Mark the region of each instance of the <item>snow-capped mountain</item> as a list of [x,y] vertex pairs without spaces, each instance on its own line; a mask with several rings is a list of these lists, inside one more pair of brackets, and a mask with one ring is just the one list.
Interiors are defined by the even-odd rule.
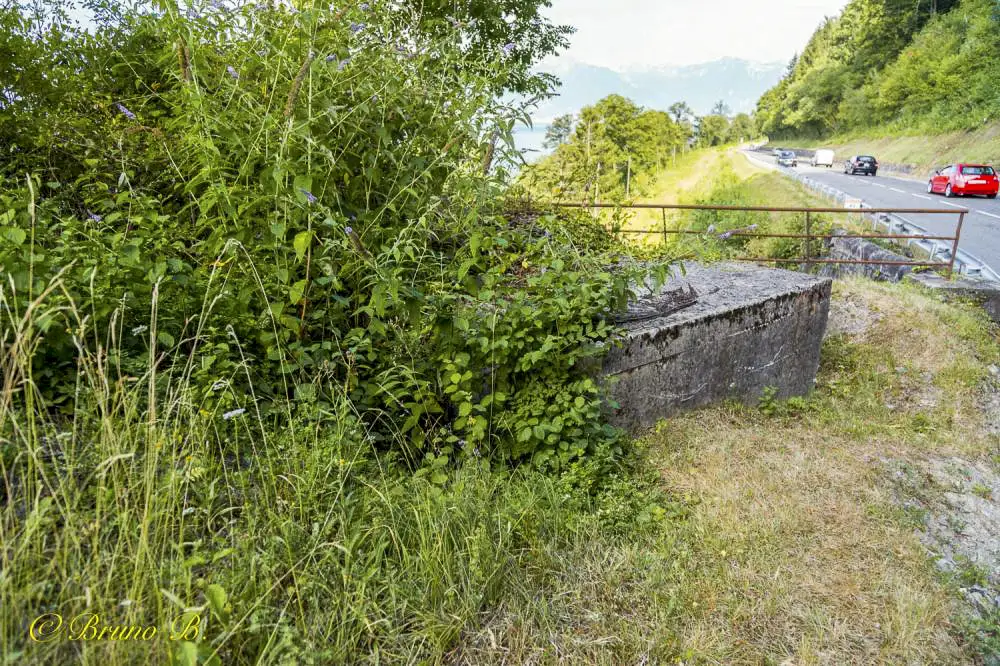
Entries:
[[558,91],[558,96],[544,102],[532,115],[537,124],[546,124],[559,115],[578,112],[583,106],[592,104],[604,96],[615,93],[625,96],[645,107],[666,110],[673,102],[684,101],[699,115],[708,113],[714,104],[722,98],[734,113],[752,111],[760,95],[778,82],[786,67],[785,63],[760,63],[734,58],[724,58],[719,60],[695,65],[648,68],[634,68],[618,71],[609,68],[581,63],[560,63],[556,66],[543,68],[559,77],[562,83]]

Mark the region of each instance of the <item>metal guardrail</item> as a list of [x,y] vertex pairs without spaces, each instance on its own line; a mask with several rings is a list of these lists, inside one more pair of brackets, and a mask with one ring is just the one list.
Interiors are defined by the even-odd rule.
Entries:
[[[788,259],[768,257],[736,257],[736,260],[779,263],[824,264],[861,264],[932,267],[946,270],[948,277],[952,276],[965,217],[969,209],[891,208],[734,206],[730,205],[637,203],[631,204],[597,203],[550,203],[549,206],[557,208],[600,209],[660,209],[662,214],[662,226],[657,229],[617,229],[617,233],[630,234],[663,235],[664,243],[670,235],[706,235],[705,231],[668,228],[666,210],[700,210],[741,212],[804,213],[804,234],[758,232],[754,230],[738,229],[723,232],[717,235],[727,238],[733,237],[756,238],[789,238],[802,239],[805,256]],[[871,214],[920,214],[959,215],[954,235],[874,233],[812,233],[811,216],[816,213]],[[948,256],[948,261],[912,261],[845,259],[831,259],[814,256],[812,252],[812,240],[833,239],[881,239],[930,241],[948,241],[952,244]]]

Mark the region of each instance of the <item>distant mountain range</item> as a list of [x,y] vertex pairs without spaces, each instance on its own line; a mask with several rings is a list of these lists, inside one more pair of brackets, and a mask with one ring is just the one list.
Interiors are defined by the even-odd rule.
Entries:
[[580,63],[571,63],[552,69],[552,73],[560,78],[559,96],[545,102],[533,115],[537,122],[546,124],[559,115],[578,112],[583,106],[589,105],[610,94],[620,94],[645,107],[666,110],[673,102],[684,101],[700,116],[707,113],[720,98],[728,104],[733,113],[752,111],[760,95],[778,82],[786,68],[786,63],[759,63],[733,58],[724,58],[713,62],[686,66],[616,71],[608,68]]
[[707,114],[718,100],[724,100],[733,113],[753,111],[759,97],[779,81],[786,68],[786,63],[760,63],[734,58],[724,58],[719,60],[695,65],[617,71],[608,68],[576,62],[562,63],[543,69],[557,75],[562,82],[557,96],[544,102],[532,114],[534,129],[521,128],[518,132],[518,143],[523,149],[538,150],[547,127],[553,118],[568,113],[577,114],[582,107],[590,105],[610,94],[620,94],[647,108],[666,110],[673,102],[684,101],[699,115]]

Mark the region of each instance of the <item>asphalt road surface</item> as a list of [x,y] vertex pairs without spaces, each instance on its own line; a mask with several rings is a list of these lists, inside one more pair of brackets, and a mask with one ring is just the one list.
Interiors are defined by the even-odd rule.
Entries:
[[[967,209],[971,212],[964,219],[959,248],[985,263],[995,272],[1000,273],[1000,198],[992,200],[981,197],[961,197],[947,198],[942,195],[927,193],[927,180],[922,181],[886,176],[847,175],[843,173],[843,160],[838,160],[832,168],[808,166],[809,157],[800,157],[799,166],[792,170],[862,200],[867,208],[904,208]],[[900,218],[925,229],[929,234],[948,236],[953,235],[959,215],[901,214]],[[767,152],[753,152],[751,157],[775,165],[775,158]]]

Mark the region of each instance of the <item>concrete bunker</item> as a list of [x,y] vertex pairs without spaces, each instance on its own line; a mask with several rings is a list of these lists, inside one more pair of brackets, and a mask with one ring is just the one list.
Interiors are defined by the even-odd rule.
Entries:
[[[650,294],[630,306],[630,312],[641,313],[624,323],[624,338],[610,350],[603,363],[603,375],[614,379],[611,396],[620,406],[610,418],[615,425],[631,429],[653,425],[658,419],[725,399],[733,399],[747,403],[755,402],[768,386],[776,388],[779,399],[803,395],[813,388],[820,358],[820,347],[829,312],[831,280],[788,270],[762,268],[747,264],[728,263],[709,266],[685,264],[683,272],[678,268],[659,294]],[[658,303],[662,303],[664,294],[694,288],[698,300],[664,316],[657,314]]]

